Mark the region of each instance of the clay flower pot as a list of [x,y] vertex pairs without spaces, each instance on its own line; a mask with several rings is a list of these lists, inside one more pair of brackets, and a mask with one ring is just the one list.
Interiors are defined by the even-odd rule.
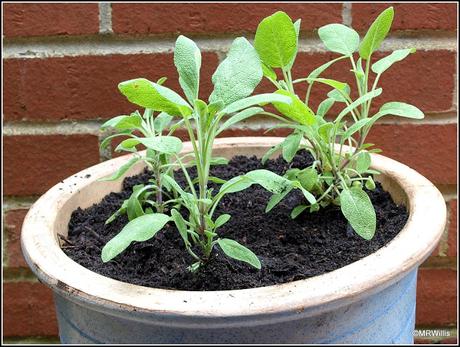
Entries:
[[[372,155],[372,167],[382,172],[378,179],[396,202],[405,204],[410,212],[408,221],[404,228],[393,240],[373,254],[339,269],[319,276],[284,284],[251,289],[203,292],[156,289],[129,284],[105,277],[83,267],[66,256],[60,247],[57,234],[67,235],[67,227],[72,211],[78,207],[85,208],[100,201],[107,193],[121,190],[122,180],[111,182],[97,182],[96,180],[113,172],[131,156],[124,156],[90,167],[54,186],[33,205],[24,221],[21,242],[27,263],[42,282],[51,287],[54,292],[61,342],[66,343],[364,343],[412,343],[415,318],[416,278],[418,266],[430,255],[441,237],[446,222],[446,209],[442,195],[427,179],[405,165],[381,155]],[[239,154],[260,156],[283,138],[255,137],[251,138],[224,138],[216,140],[214,155],[229,157]],[[143,170],[141,165],[127,173],[132,175]],[[186,143],[183,151],[190,151],[190,144]]]

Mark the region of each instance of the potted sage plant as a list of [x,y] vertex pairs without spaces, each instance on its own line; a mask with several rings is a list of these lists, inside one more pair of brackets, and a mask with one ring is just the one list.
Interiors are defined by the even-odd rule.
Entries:
[[[101,129],[113,131],[100,145],[105,148],[114,138],[122,138],[115,150],[129,153],[86,169],[54,186],[33,205],[24,221],[21,239],[25,259],[41,281],[53,289],[62,343],[412,343],[415,320],[416,275],[419,264],[433,251],[445,228],[446,212],[443,197],[429,181],[408,166],[383,156],[365,138],[378,118],[389,115],[423,119],[423,111],[400,101],[387,103],[373,114],[372,101],[382,93],[378,80],[388,68],[416,51],[410,48],[398,50],[375,62],[372,58],[391,28],[394,12],[390,6],[375,19],[362,39],[354,29],[341,24],[328,24],[317,31],[326,48],[340,56],[295,80],[291,73],[297,57],[300,22],[279,11],[260,21],[253,45],[244,38],[236,38],[212,77],[214,89],[207,101],[199,99],[201,52],[193,41],[180,35],[173,52],[182,94],[167,87],[166,77],[156,76],[156,83],[143,77],[119,83],[119,91],[140,109],[129,115],[118,116],[105,122]],[[276,127],[293,130],[287,137],[251,137],[217,138],[228,128],[255,115],[277,121]],[[356,99],[347,83],[325,77],[330,66],[341,60],[349,60],[356,85]],[[331,89],[315,112],[310,105],[311,88],[322,83]],[[264,76],[274,85],[273,93],[251,95]],[[295,92],[300,82],[309,85],[305,97]],[[333,105],[343,106],[335,115]],[[185,132],[188,142],[180,140]],[[66,240],[61,246],[58,236]]]

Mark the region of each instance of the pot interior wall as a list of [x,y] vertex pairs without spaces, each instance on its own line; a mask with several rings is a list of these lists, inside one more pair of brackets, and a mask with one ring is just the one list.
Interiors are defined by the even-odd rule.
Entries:
[[[122,183],[124,177],[135,175],[141,172],[145,167],[143,163],[139,163],[130,170],[123,177],[115,181],[105,181],[101,182],[95,181],[86,185],[70,198],[66,202],[58,213],[54,227],[55,239],[58,244],[57,234],[67,236],[68,230],[68,225],[72,212],[79,207],[83,209],[90,207],[91,205],[99,203],[106,195],[112,192],[118,192],[122,190]],[[260,158],[268,150],[269,146],[265,147],[259,146],[235,146],[228,145],[224,146],[219,146],[214,149],[213,155],[223,157],[230,159],[235,155],[243,155],[250,156],[255,155]],[[386,174],[382,173],[381,175],[376,176],[376,181],[380,182],[385,190],[389,192],[396,203],[405,205],[408,210],[408,198],[405,192],[396,181]],[[276,157],[277,154],[272,157]]]

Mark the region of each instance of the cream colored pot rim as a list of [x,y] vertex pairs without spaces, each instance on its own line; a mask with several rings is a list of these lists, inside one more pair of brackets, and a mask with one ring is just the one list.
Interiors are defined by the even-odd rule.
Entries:
[[[444,230],[446,218],[446,207],[442,195],[426,178],[407,166],[384,156],[372,154],[372,167],[389,176],[404,189],[409,199],[410,216],[406,225],[399,235],[387,245],[371,255],[339,269],[319,276],[284,284],[248,289],[204,292],[157,289],[129,284],[100,275],[87,269],[70,259],[60,248],[52,231],[58,209],[78,190],[113,172],[123,163],[129,160],[130,156],[124,156],[98,164],[68,178],[52,188],[36,201],[29,211],[23,224],[21,240],[23,252],[29,265],[42,281],[56,290],[62,290],[85,301],[116,309],[126,309],[135,311],[165,313],[181,316],[212,317],[247,316],[296,311],[300,312],[308,308],[339,306],[346,302],[352,302],[384,288],[398,280],[421,263],[433,251]],[[275,137],[216,138],[215,147],[272,146],[284,139]],[[185,143],[184,150],[190,150],[190,143]],[[72,191],[61,187],[73,186]]]

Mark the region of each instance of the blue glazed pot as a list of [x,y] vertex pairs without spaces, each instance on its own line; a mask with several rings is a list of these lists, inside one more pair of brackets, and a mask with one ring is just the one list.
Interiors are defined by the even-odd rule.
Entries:
[[[372,167],[382,172],[378,179],[396,202],[405,204],[409,211],[409,220],[401,233],[387,245],[371,255],[337,270],[312,278],[274,286],[240,290],[201,292],[155,289],[128,284],[96,274],[74,262],[63,253],[56,237],[57,233],[66,234],[71,212],[78,207],[86,208],[110,192],[121,190],[121,182],[97,182],[98,178],[106,176],[128,160],[129,156],[117,158],[89,168],[55,186],[38,200],[30,210],[24,223],[21,241],[26,260],[41,281],[54,290],[61,342],[66,343],[169,343],[252,343],[371,344],[412,344],[415,318],[417,268],[436,246],[444,229],[446,218],[445,204],[441,194],[430,182],[409,167],[383,156],[372,155]],[[215,142],[215,155],[230,157],[235,154],[260,155],[283,138],[221,138]],[[143,169],[140,165],[128,174],[131,175]],[[183,150],[191,150],[187,144]]]

